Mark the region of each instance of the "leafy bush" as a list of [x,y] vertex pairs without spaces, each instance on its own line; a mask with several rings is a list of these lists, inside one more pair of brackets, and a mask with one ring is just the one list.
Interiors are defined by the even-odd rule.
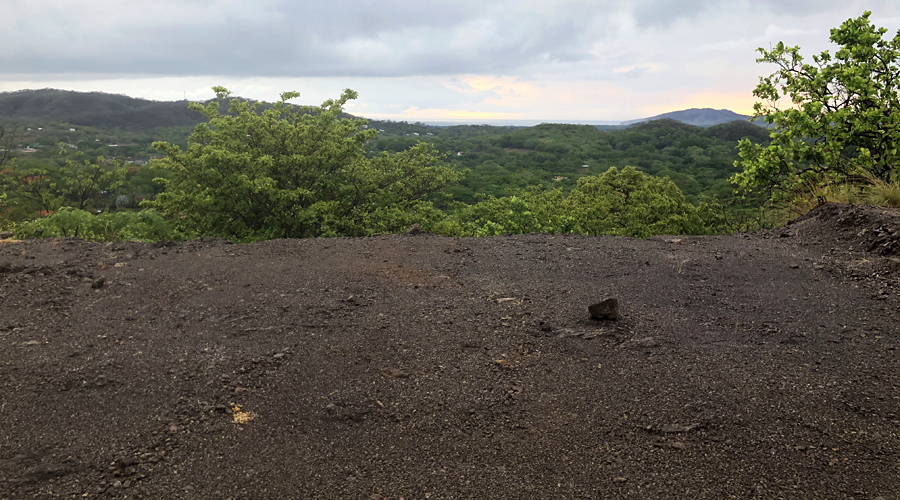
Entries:
[[474,205],[460,204],[450,219],[436,227],[439,234],[463,236],[480,236],[533,233],[570,233],[588,235],[615,235],[645,238],[657,234],[706,234],[718,232],[723,228],[722,217],[707,204],[696,207],[686,202],[684,196],[671,179],[651,176],[630,167],[619,170],[614,167],[599,176],[582,177],[578,181],[578,187],[566,197],[560,189],[545,191],[535,189],[500,198],[491,197]]
[[[208,117],[209,122],[197,126],[185,150],[167,143],[154,143],[167,156],[155,165],[170,172],[169,179],[160,179],[166,189],[155,201],[147,203],[173,219],[186,233],[219,236],[245,241],[265,239],[325,236],[360,236],[381,232],[392,232],[408,228],[411,221],[426,224],[434,216],[428,197],[462,178],[465,174],[438,164],[440,156],[427,144],[419,144],[406,151],[367,157],[363,145],[378,132],[368,128],[365,120],[343,118],[343,106],[358,94],[348,89],[339,99],[326,101],[321,107],[295,107],[285,102],[300,94],[289,92],[282,94],[282,100],[260,113],[254,103],[232,98],[228,114],[221,114],[217,100],[204,106],[193,102],[190,107]],[[218,99],[226,99],[230,94],[225,88],[215,87]]]
[[62,153],[55,161],[11,161],[0,173],[0,187],[10,198],[9,202],[17,204],[20,208],[30,213],[56,211],[61,207],[73,207],[83,210],[89,210],[102,199],[103,193],[114,191],[125,182],[126,170],[114,161],[100,157],[90,161],[80,153],[76,154],[74,160],[65,155],[65,149],[61,149]]
[[70,208],[61,208],[57,213],[43,218],[22,223],[13,229],[17,238],[65,237],[70,236],[92,241],[130,241],[134,240],[149,241],[181,239],[180,235],[175,232],[171,224],[153,210],[145,210],[138,212],[122,211],[97,215],[81,210]]
[[4,193],[0,193],[0,231],[8,230],[12,227],[13,223],[8,217],[7,200],[7,195]]
[[567,233],[571,231],[567,223],[569,218],[562,212],[564,196],[560,190],[542,191],[536,187],[526,191],[520,191],[515,195],[498,198],[490,197],[472,205],[458,204],[456,210],[436,231],[440,234],[456,236],[488,236],[510,234],[549,233]]
[[579,179],[578,186],[566,200],[566,211],[574,220],[574,231],[580,234],[593,235],[619,235],[645,238],[657,234],[703,234],[711,232],[699,215],[696,207],[686,202],[682,193],[671,179],[651,176],[638,171],[632,167],[626,167],[620,171],[614,167],[601,175]]

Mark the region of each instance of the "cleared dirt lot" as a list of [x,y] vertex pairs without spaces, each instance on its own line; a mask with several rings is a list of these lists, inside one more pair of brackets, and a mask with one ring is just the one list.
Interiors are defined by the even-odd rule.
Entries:
[[[244,246],[208,239],[167,245],[136,243],[98,244],[59,239],[0,244],[0,498],[357,498],[362,499],[535,498],[898,498],[900,488],[900,362],[900,298],[900,215],[886,210],[828,205],[783,229],[750,235],[632,239],[542,235],[469,239],[398,235],[361,239],[280,240]],[[620,320],[592,321],[586,307],[611,295],[620,299]]]

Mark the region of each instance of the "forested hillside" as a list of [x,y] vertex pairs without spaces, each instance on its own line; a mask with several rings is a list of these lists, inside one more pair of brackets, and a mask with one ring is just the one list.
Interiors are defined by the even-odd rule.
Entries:
[[[670,177],[690,200],[700,196],[727,197],[733,191],[726,179],[734,173],[733,164],[737,157],[735,147],[737,140],[748,137],[755,142],[767,141],[768,134],[765,129],[738,121],[702,128],[669,119],[642,123],[627,127],[600,127],[585,125],[544,124],[533,127],[474,125],[438,126],[415,123],[368,120],[368,127],[379,131],[379,135],[365,146],[370,153],[403,151],[420,142],[426,142],[445,155],[445,163],[471,172],[461,183],[446,190],[455,200],[473,203],[477,194],[503,196],[530,186],[571,189],[581,177],[600,174],[612,166],[632,166],[652,175]],[[30,150],[19,159],[28,166],[60,162],[58,145],[62,143],[89,158],[101,156],[140,166],[161,153],[151,145],[156,140],[184,146],[194,126],[206,120],[203,115],[188,108],[188,101],[160,102],[96,92],[88,93],[44,89],[0,94],[0,123],[6,123],[20,151]],[[155,193],[146,175],[140,175],[140,186],[132,186],[131,193],[142,197]]]
[[[187,199],[168,205],[171,196],[200,181],[179,166],[196,160],[181,156],[191,143],[207,149],[218,141],[228,150],[248,150],[291,167],[297,159],[320,149],[297,145],[297,154],[268,148],[267,141],[295,141],[297,136],[272,137],[259,144],[253,137],[275,133],[266,122],[295,128],[305,134],[338,134],[328,139],[309,137],[310,144],[343,140],[360,148],[351,154],[369,166],[356,173],[346,169],[351,157],[320,158],[311,168],[337,163],[302,182],[286,172],[273,188],[288,190],[263,205],[269,210],[283,198],[301,200],[311,195],[308,216],[317,221],[292,229],[296,214],[282,220],[289,211],[255,219],[262,209],[250,203],[241,217],[247,224],[228,234],[237,239],[393,232],[416,221],[443,234],[500,234],[510,232],[556,232],[609,233],[647,236],[661,231],[698,233],[722,231],[724,208],[734,196],[728,178],[735,173],[738,140],[766,143],[768,130],[740,121],[703,128],[671,120],[658,120],[626,127],[550,124],[527,127],[475,125],[446,126],[358,119],[337,108],[303,107],[226,98],[224,94],[205,103],[162,103],[105,94],[45,90],[0,94],[0,115],[8,164],[2,175],[7,225],[70,208],[114,215],[127,226],[142,205],[185,216],[210,209]],[[254,180],[229,169],[201,182],[210,183],[238,174],[230,183],[250,182],[245,189],[257,191],[272,181]],[[192,228],[182,228],[178,234],[212,234],[217,224],[207,220]],[[620,206],[621,189],[644,193]],[[236,218],[238,209],[222,206],[224,220]],[[219,194],[230,203],[246,193],[240,191]],[[375,213],[360,212],[364,198]],[[147,212],[153,221],[140,223],[152,226],[163,221]],[[246,135],[246,145],[233,142]],[[718,210],[707,203],[719,199]],[[241,132],[225,132],[236,125]],[[330,198],[314,201],[326,192]],[[248,123],[264,120],[250,129]]]
[[114,128],[138,131],[146,131],[161,127],[170,127],[193,126],[202,121],[202,115],[188,109],[186,101],[176,101],[164,102],[132,98],[127,96],[95,92],[87,93],[49,89],[0,93],[0,119],[9,122],[16,122],[24,124],[61,123],[102,128]]
[[384,136],[376,138],[366,147],[371,151],[401,151],[423,140],[431,143],[459,168],[471,169],[471,173],[458,185],[447,190],[457,201],[474,202],[477,194],[503,196],[530,186],[572,189],[579,178],[603,173],[611,167],[633,166],[644,172],[657,176],[669,176],[691,200],[703,195],[721,198],[731,196],[733,188],[726,179],[735,173],[734,163],[738,158],[736,146],[738,140],[748,138],[756,142],[768,141],[768,131],[746,122],[733,122],[706,128],[697,127],[670,120],[660,120],[636,125],[623,130],[602,131],[593,126],[549,124],[511,130],[484,130],[491,133],[467,136],[459,133],[458,127],[450,127],[431,136]]
[[[36,129],[51,124],[63,124],[117,131],[121,134],[136,133],[155,133],[161,129],[181,129],[184,141],[194,126],[207,120],[202,114],[189,109],[189,101],[155,101],[99,92],[79,92],[54,89],[41,89],[10,92],[0,92],[0,123],[15,124]],[[438,133],[453,129],[449,136],[455,137],[507,131],[518,127],[467,126],[446,127],[414,123],[376,120],[370,120],[370,126],[388,135],[394,135]],[[272,103],[260,103],[260,110],[268,109]],[[220,106],[227,108],[228,101],[219,101]],[[345,117],[353,117],[349,114],[341,113]]]

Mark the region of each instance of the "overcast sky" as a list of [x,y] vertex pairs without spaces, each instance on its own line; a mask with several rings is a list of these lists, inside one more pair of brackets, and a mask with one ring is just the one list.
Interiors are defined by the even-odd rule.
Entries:
[[214,85],[223,85],[239,96],[274,101],[282,91],[297,90],[302,94],[297,103],[316,105],[350,87],[361,95],[347,110],[362,116],[393,120],[495,123],[507,121],[614,122],[694,107],[725,108],[748,114],[754,101],[752,91],[761,75],[773,73],[773,67],[755,63],[757,47],[768,47],[780,41],[801,47],[805,56],[828,48],[829,29],[870,9],[874,24],[888,28],[892,37],[900,27],[900,2],[894,0],[459,0],[39,0],[3,0],[0,46],[0,91],[50,87],[86,91],[103,91],[159,100],[209,99]]

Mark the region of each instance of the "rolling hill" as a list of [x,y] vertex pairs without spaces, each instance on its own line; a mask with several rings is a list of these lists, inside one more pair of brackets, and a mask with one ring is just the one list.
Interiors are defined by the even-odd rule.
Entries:
[[186,101],[155,101],[99,92],[88,93],[53,89],[41,89],[0,93],[0,119],[22,123],[37,122],[60,122],[74,125],[142,131],[163,127],[190,126],[205,120],[199,113],[189,110]]
[[[663,119],[671,119],[684,123],[697,126],[706,127],[727,123],[734,121],[742,121],[746,122],[750,120],[749,116],[739,114],[729,110],[719,110],[708,108],[694,108],[690,109],[670,112],[647,118],[622,122],[622,125],[632,125],[640,123]],[[753,122],[761,127],[766,125],[757,121]]]

